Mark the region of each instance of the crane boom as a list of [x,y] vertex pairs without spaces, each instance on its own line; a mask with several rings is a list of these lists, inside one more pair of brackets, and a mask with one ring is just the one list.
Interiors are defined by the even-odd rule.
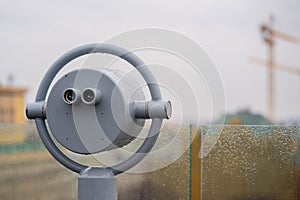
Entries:
[[274,92],[275,92],[274,77],[273,72],[274,74],[274,69],[278,69],[286,71],[292,73],[300,75],[300,69],[297,68],[284,65],[280,65],[275,63],[274,60],[274,54],[275,38],[279,38],[288,42],[296,43],[300,43],[298,39],[290,35],[274,29],[273,26],[274,19],[271,15],[268,23],[260,25],[260,30],[262,34],[264,40],[268,48],[268,57],[267,61],[261,60],[262,59],[252,58],[251,61],[253,62],[265,65],[268,69],[268,116],[271,121],[274,121],[275,117],[274,116],[274,103],[275,99]]

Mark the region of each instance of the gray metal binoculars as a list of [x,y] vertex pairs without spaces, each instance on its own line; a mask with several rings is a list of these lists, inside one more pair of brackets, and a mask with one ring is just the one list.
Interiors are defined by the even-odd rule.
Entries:
[[[117,199],[116,175],[129,169],[142,160],[155,144],[160,131],[163,119],[170,119],[172,111],[171,102],[162,99],[159,86],[154,76],[141,59],[131,52],[116,46],[108,44],[88,44],[71,50],[55,61],[44,76],[36,94],[35,102],[27,104],[26,114],[29,119],[34,119],[40,136],[47,149],[58,162],[75,172],[80,173],[78,185],[78,199]],[[151,100],[146,100],[145,95],[133,79],[127,78],[116,72],[107,70],[80,69],[67,73],[56,82],[50,90],[50,86],[59,71],[69,62],[81,56],[92,53],[101,53],[114,55],[123,59],[135,67],[147,84],[151,95]],[[123,147],[135,139],[141,131],[147,118],[152,120],[148,136],[136,152],[126,160],[113,166],[101,167],[90,167],[77,162],[66,156],[56,145],[50,135],[48,127],[56,140],[65,148],[75,153],[84,154],[91,154]]]

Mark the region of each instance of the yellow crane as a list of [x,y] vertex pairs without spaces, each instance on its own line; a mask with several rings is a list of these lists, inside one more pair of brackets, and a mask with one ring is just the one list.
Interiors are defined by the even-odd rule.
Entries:
[[275,101],[274,92],[274,87],[275,89],[274,82],[274,70],[277,69],[300,75],[300,69],[298,68],[280,64],[275,63],[274,58],[274,54],[275,38],[277,38],[293,43],[299,43],[298,39],[292,36],[277,30],[273,28],[274,19],[272,15],[269,18],[269,22],[260,25],[260,30],[262,34],[264,41],[268,48],[268,56],[267,60],[265,60],[257,58],[251,58],[251,62],[252,62],[266,66],[267,66],[268,70],[268,119],[274,122],[275,118],[274,111],[274,99]]

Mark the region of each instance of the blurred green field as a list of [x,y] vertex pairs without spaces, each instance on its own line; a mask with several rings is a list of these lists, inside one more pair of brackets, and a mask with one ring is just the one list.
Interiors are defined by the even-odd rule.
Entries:
[[[0,199],[10,200],[11,199],[26,199],[30,200],[39,199],[59,199],[63,200],[72,199],[77,199],[77,174],[73,173],[69,170],[60,165],[57,161],[53,159],[43,146],[37,134],[33,125],[25,125],[26,135],[22,143],[18,143],[4,144],[0,145]],[[156,171],[141,174],[125,173],[118,176],[118,199],[123,200],[137,200],[141,199],[145,200],[158,199],[187,199],[189,191],[189,149],[186,149],[177,161],[168,166]],[[158,150],[163,147],[162,142],[168,143],[174,139],[173,132],[177,130],[175,126],[163,129],[161,137],[154,150]],[[188,127],[184,127],[177,132],[182,135],[178,141],[185,140],[188,145],[189,139],[189,131]],[[0,125],[0,132],[5,129],[7,135],[10,131],[15,129],[10,125]],[[150,165],[158,165],[162,163],[157,157]],[[83,156],[77,156],[71,155],[79,161],[86,162]],[[181,149],[178,145],[176,149]]]

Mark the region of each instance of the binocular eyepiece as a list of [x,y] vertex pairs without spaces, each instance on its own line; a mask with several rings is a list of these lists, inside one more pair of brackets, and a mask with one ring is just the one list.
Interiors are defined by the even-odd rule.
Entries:
[[97,89],[91,88],[87,88],[85,89],[81,92],[80,90],[72,88],[68,88],[65,90],[64,91],[62,96],[65,103],[70,105],[74,104],[75,105],[79,103],[81,101],[86,104],[89,105],[95,105],[99,103],[101,99],[102,95],[100,91]]

